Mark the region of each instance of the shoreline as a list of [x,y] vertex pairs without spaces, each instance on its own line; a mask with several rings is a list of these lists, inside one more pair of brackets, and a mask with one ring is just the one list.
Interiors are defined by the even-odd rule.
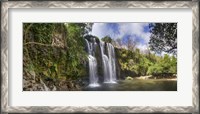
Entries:
[[133,78],[134,79],[147,80],[152,80],[150,79],[159,80],[172,80],[177,81],[177,77],[173,77],[169,78],[171,77],[168,77],[164,78],[166,77],[159,78],[151,76],[141,76]]

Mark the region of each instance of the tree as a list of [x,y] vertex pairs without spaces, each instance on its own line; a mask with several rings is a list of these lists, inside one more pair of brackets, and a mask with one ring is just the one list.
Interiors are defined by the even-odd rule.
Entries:
[[83,35],[87,35],[91,33],[92,29],[93,23],[85,23],[85,34]]
[[132,39],[130,36],[128,39],[127,46],[129,50],[134,51],[136,47],[137,43],[137,41]]
[[86,24],[84,23],[70,23],[66,26],[67,34],[67,38],[66,36],[67,42],[66,59],[66,64],[67,76],[72,76],[72,78],[76,78],[73,76],[80,76],[84,74],[85,74],[84,62],[87,60],[86,53],[84,50],[85,42],[84,38],[83,37],[89,32],[85,30],[86,26]]
[[176,74],[177,74],[177,58],[173,56],[172,56],[171,61],[170,65],[171,63],[170,71],[171,73]]
[[117,38],[114,43],[115,46],[119,48],[123,47],[122,46],[122,40],[119,38]]
[[176,54],[177,52],[177,23],[152,23],[154,24],[149,24],[150,32],[151,34],[149,43],[150,49],[158,53],[160,53],[164,51],[164,52],[169,53]]
[[109,36],[105,36],[105,37],[101,39],[101,40],[105,42],[110,43],[112,42],[112,38]]

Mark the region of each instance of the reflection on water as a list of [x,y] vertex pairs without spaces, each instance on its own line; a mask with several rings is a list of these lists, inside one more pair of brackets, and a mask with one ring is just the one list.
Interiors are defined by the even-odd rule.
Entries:
[[89,87],[87,87],[83,90],[86,91],[177,91],[177,81],[175,80],[158,79],[151,79],[145,80],[136,79],[132,80],[127,80],[119,81],[116,83],[108,84],[110,83],[105,83],[101,84],[101,86],[93,88]]

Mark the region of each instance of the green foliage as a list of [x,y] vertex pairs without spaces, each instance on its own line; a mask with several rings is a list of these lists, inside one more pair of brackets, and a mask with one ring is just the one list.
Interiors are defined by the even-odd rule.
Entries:
[[177,60],[174,56],[170,57],[169,55],[165,54],[164,56],[160,61],[153,65],[149,67],[147,74],[156,75],[171,74],[176,74],[177,72]]
[[172,56],[170,64],[171,65],[170,69],[169,69],[171,73],[176,74],[177,72],[177,58],[173,56]]
[[67,52],[66,50],[67,57],[67,61],[66,59],[67,65],[67,75],[70,76],[77,76],[82,75],[86,73],[86,69],[84,67],[84,62],[87,60],[86,53],[84,50],[84,48],[85,42],[83,37],[85,33],[85,28],[84,30],[85,24],[78,24],[73,23],[66,25],[67,29]]
[[127,79],[125,80],[133,80],[133,78],[129,76],[125,78]]
[[147,74],[150,75],[157,75],[162,73],[163,69],[159,64],[155,64],[151,66],[148,68]]
[[112,43],[112,38],[108,36],[105,36],[105,37],[101,39],[103,41],[108,43]]
[[150,53],[150,52],[146,54],[140,53],[140,51],[139,49],[133,50],[135,51],[123,49],[116,49],[117,54],[118,62],[122,71],[131,71],[133,75],[138,76],[152,75],[154,76],[161,75],[161,76],[165,74],[176,74],[177,72],[177,61],[176,57],[172,56],[171,58],[168,54],[164,55],[164,57],[158,56],[157,56],[154,54]]
[[[77,77],[86,75],[86,67],[84,66],[87,60],[86,53],[84,50],[84,35],[88,33],[89,32],[85,30],[87,24],[81,23],[66,24],[62,23],[24,23],[23,26],[23,44],[24,42],[23,52],[24,70],[29,70],[29,71],[33,70],[36,72],[37,76],[44,77],[42,78],[48,77],[53,79],[64,78],[62,77],[69,78],[77,78]],[[64,46],[59,46],[60,43],[64,44]],[[57,41],[61,41],[59,42],[58,42],[53,45],[54,44],[52,43]]]
[[25,23],[23,24],[24,30],[23,28],[24,32],[24,41],[26,42],[31,41],[43,43],[49,43],[47,44],[51,43],[53,32],[53,31],[55,28],[55,24],[49,23]]

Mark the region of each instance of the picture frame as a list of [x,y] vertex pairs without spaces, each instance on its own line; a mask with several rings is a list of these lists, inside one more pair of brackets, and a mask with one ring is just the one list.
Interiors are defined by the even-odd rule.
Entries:
[[[1,88],[1,112],[6,113],[17,113],[21,112],[26,113],[41,113],[39,112],[48,113],[68,113],[82,112],[89,113],[95,112],[104,113],[155,113],[159,112],[166,113],[192,113],[196,114],[199,113],[199,80],[198,82],[199,76],[199,5],[198,1],[174,1],[166,2],[168,1],[158,2],[154,2],[150,1],[146,2],[132,1],[124,1],[122,2],[112,1],[61,1],[57,2],[53,1],[45,1],[41,2],[35,1],[20,1],[16,2],[12,1],[3,1],[2,3],[1,20],[2,18],[1,25],[1,77],[2,81]],[[192,9],[192,63],[193,61],[192,68],[192,81],[193,79],[192,86],[192,106],[9,106],[9,95],[10,95],[8,87],[10,82],[9,81],[9,47],[8,49],[9,41],[9,9],[16,9],[25,8],[92,8],[128,8],[126,9],[133,8],[169,8],[167,9],[174,8],[187,8]]]

